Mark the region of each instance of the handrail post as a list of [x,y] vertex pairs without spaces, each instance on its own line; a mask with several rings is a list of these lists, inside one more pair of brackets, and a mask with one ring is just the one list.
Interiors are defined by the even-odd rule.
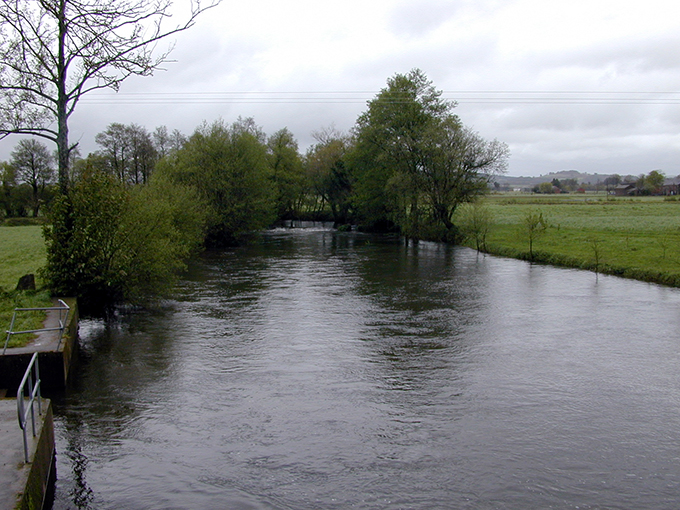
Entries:
[[[59,349],[61,342],[63,338],[65,328],[68,321],[68,317],[70,310],[69,305],[65,303],[62,299],[57,300],[62,306],[64,308],[59,308],[59,319],[60,333],[59,340],[57,346],[57,350]],[[62,313],[65,309],[65,313],[62,319]]]
[[6,351],[10,337],[11,337],[15,320],[16,316],[16,310],[14,310],[14,311],[9,329],[7,332],[7,335],[2,354],[4,355]]
[[23,434],[24,451],[25,463],[29,462],[28,442],[26,434],[27,417],[28,413],[25,407],[24,395],[26,383],[28,383],[29,393],[28,405],[30,409],[33,437],[37,436],[34,406],[37,395],[38,405],[38,414],[42,415],[40,384],[39,371],[38,354],[36,351],[33,355],[17,391],[17,408],[19,424]]

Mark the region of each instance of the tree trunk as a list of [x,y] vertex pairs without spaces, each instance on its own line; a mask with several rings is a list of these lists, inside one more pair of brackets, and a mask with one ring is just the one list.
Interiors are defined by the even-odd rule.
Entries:
[[67,71],[65,57],[65,49],[67,26],[66,28],[65,0],[60,0],[59,25],[59,42],[58,83],[57,112],[58,131],[57,140],[58,164],[58,174],[59,190],[62,195],[67,195],[69,187],[69,162],[68,127],[67,100],[66,87]]

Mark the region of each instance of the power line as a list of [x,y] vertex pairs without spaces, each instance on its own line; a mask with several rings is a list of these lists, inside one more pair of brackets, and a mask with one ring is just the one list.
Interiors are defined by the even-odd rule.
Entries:
[[[272,104],[364,104],[377,98],[375,91],[240,91],[224,92],[141,93],[90,94],[80,99],[83,104],[111,105],[132,104],[224,104],[239,103]],[[511,104],[602,105],[669,105],[680,104],[680,92],[674,91],[508,91],[475,91],[461,90],[459,91],[442,91],[442,99],[454,101],[460,104]],[[409,102],[411,97],[405,96],[403,100],[396,95],[391,95],[390,99],[382,99],[391,103]]]

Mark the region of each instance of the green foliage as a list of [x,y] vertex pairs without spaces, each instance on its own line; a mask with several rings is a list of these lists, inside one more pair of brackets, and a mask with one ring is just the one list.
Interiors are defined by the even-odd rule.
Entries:
[[537,193],[546,194],[550,194],[554,193],[554,184],[550,182],[541,182],[537,187],[536,191]]
[[121,301],[141,302],[164,292],[174,282],[178,272],[184,268],[186,259],[200,242],[203,222],[200,203],[194,193],[165,181],[160,181],[147,187],[129,188],[112,176],[101,172],[85,173],[75,184],[67,197],[59,197],[53,206],[50,215],[52,222],[44,230],[48,251],[44,278],[55,294],[80,297],[84,307],[96,310],[104,306]]
[[96,157],[103,168],[123,182],[135,184],[146,183],[149,179],[158,158],[157,152],[154,147],[150,133],[144,128],[136,124],[126,125],[118,123],[110,123],[106,130],[96,135],[95,140],[101,148]]
[[308,150],[305,159],[305,164],[308,181],[314,191],[321,199],[321,204],[330,206],[333,220],[336,224],[343,224],[349,221],[351,206],[350,200],[351,186],[351,178],[346,163],[345,157],[351,146],[351,141],[349,137],[338,132],[331,128],[315,133],[317,143]]
[[544,220],[542,211],[529,211],[524,215],[522,226],[529,243],[529,256],[532,261],[534,256],[533,249],[534,242],[546,232],[547,228],[547,222]]
[[278,131],[268,139],[269,160],[272,172],[272,180],[277,191],[276,202],[277,218],[282,219],[293,219],[299,216],[305,192],[305,174],[302,161],[299,154],[297,141],[289,130],[285,128]]
[[493,217],[491,211],[481,201],[476,201],[462,207],[458,215],[458,220],[462,234],[468,239],[472,241],[478,251],[486,250],[486,240],[493,223]]
[[175,152],[172,156],[161,161],[156,171],[172,182],[193,188],[206,206],[209,214],[206,244],[214,246],[236,243],[246,233],[267,227],[275,219],[275,190],[272,181],[266,146],[259,136],[241,122],[228,126],[218,121],[211,125],[205,124],[196,130],[183,147]]
[[353,203],[358,213],[359,220],[370,225],[395,223],[405,235],[418,238],[435,236],[442,240],[455,239],[458,230],[453,221],[454,214],[458,206],[486,192],[494,175],[504,171],[507,164],[508,147],[496,140],[489,142],[465,127],[452,111],[456,104],[442,99],[441,94],[420,70],[413,70],[407,75],[396,75],[388,81],[388,85],[369,103],[367,111],[360,116],[355,129],[356,145],[348,160],[354,177]]
[[643,182],[643,188],[649,193],[658,194],[663,185],[665,180],[665,176],[662,172],[655,170],[651,170],[648,175],[644,177]]

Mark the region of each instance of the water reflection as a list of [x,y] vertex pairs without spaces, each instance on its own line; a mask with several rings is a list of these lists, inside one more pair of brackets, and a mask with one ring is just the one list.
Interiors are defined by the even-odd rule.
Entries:
[[636,282],[479,255],[473,251],[432,243],[406,243],[399,239],[317,229],[283,229],[267,233],[258,244],[206,255],[179,286],[177,299],[154,313],[127,313],[113,324],[86,323],[83,331],[84,359],[76,386],[56,405],[59,473],[55,508],[668,508],[678,492],[680,444],[675,438],[680,422],[677,329],[679,292]]

